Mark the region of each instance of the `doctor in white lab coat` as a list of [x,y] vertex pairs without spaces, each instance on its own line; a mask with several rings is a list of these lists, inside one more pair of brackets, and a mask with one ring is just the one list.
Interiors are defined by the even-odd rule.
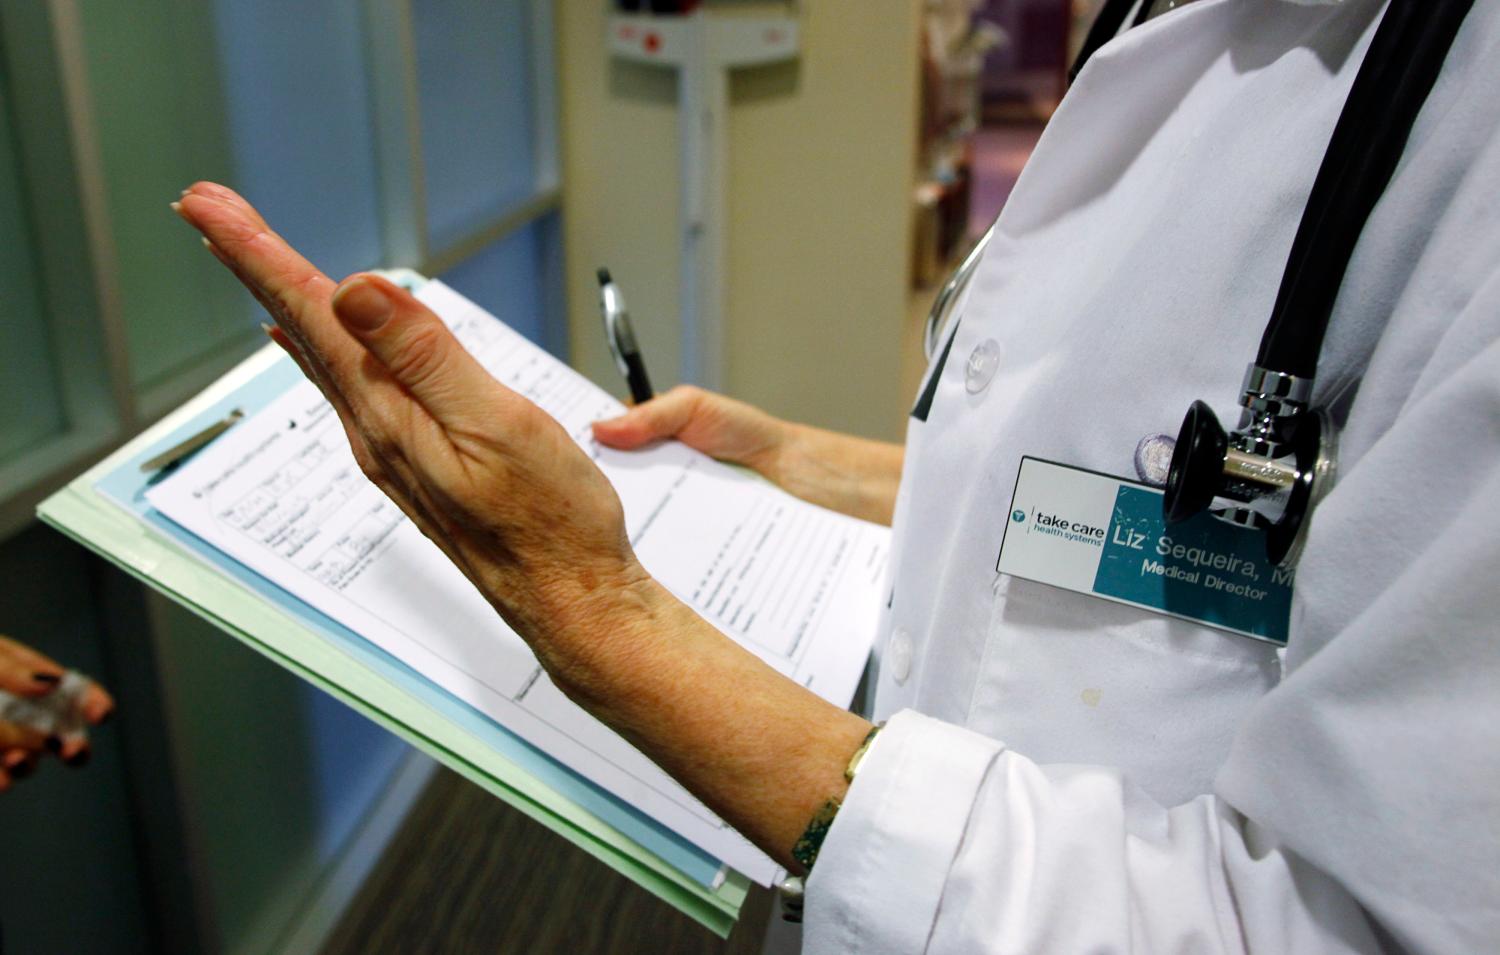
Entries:
[[362,466],[469,575],[568,693],[634,742],[759,845],[795,869],[789,850],[825,801],[843,800],[806,884],[808,952],[1480,952],[1500,945],[1500,73],[1500,15],[1495,0],[1477,0],[1354,254],[1321,355],[1317,397],[1343,425],[1339,481],[1317,510],[1297,576],[1288,649],[995,573],[996,555],[1022,454],[1130,477],[1141,438],[1175,431],[1186,406],[1200,396],[1232,418],[1239,380],[1263,330],[1313,177],[1383,5],[1377,0],[1199,0],[1131,30],[1094,54],[1048,127],[1006,208],[915,410],[904,449],[781,422],[730,400],[682,388],[595,429],[600,441],[627,448],[668,435],[752,467],[811,501],[895,524],[891,595],[877,644],[873,718],[886,721],[850,785],[842,771],[872,726],[781,679],[666,594],[633,562],[609,485],[548,418],[483,374],[421,305],[379,278],[355,275],[337,287],[284,245],[237,195],[207,183],[189,189],[178,209],[278,319],[277,337],[338,407]]
[[925,420],[911,420],[896,520],[893,599],[880,636],[874,717],[890,720],[849,794],[808,883],[807,949],[822,952],[1463,952],[1500,951],[1500,71],[1500,10],[1480,0],[1469,15],[1347,272],[1318,368],[1318,396],[1343,424],[1338,483],[1316,511],[1297,574],[1290,641],[1284,655],[1263,643],[995,573],[995,560],[1022,453],[1130,477],[1139,440],[1175,427],[1195,397],[1234,421],[1240,379],[1259,342],[1315,172],[1383,4],[1369,0],[1301,4],[1279,0],[1200,0],[1129,31],[1093,56],[1046,130],[1002,216],[967,298]]

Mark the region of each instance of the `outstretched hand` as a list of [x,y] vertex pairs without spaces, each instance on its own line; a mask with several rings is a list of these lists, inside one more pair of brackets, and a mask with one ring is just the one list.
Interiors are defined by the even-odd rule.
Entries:
[[566,667],[575,652],[552,652],[586,630],[601,595],[615,595],[649,580],[630,550],[618,495],[590,459],[548,414],[498,382],[469,354],[437,316],[407,292],[377,275],[355,274],[337,285],[283,241],[244,199],[223,186],[197,182],[172,207],[204,236],[205,245],[253,294],[277,323],[270,332],[336,409],[359,466],[468,577],[549,668]]

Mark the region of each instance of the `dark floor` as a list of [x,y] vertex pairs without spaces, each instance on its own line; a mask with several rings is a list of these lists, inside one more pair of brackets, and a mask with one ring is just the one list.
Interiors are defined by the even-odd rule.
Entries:
[[725,942],[593,858],[446,769],[432,781],[323,951],[325,955],[368,955],[424,953],[610,953],[614,955],[759,955],[772,895],[754,888],[731,938]]

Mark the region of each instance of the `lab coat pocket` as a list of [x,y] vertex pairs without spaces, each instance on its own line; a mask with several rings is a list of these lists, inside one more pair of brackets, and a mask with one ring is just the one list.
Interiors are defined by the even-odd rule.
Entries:
[[968,726],[998,738],[1035,761],[1116,766],[1158,799],[1172,805],[1207,791],[1244,714],[1279,680],[1280,668],[1275,646],[1143,610],[1003,575],[998,579],[981,668],[972,699]]

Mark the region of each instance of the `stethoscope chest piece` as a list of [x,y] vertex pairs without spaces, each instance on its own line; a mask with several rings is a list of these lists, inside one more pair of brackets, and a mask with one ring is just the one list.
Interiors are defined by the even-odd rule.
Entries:
[[1164,515],[1169,524],[1183,522],[1206,510],[1219,519],[1245,528],[1264,530],[1268,557],[1282,567],[1294,567],[1303,546],[1312,509],[1333,484],[1336,468],[1336,429],[1323,409],[1307,410],[1297,402],[1279,402],[1274,413],[1266,413],[1263,395],[1246,392],[1247,415],[1234,433],[1227,433],[1205,401],[1195,401],[1185,416],[1175,446],[1165,488]]
[[1198,400],[1193,402],[1185,416],[1175,444],[1165,487],[1164,516],[1168,523],[1180,523],[1209,508],[1217,494],[1228,445],[1227,434],[1206,402]]

